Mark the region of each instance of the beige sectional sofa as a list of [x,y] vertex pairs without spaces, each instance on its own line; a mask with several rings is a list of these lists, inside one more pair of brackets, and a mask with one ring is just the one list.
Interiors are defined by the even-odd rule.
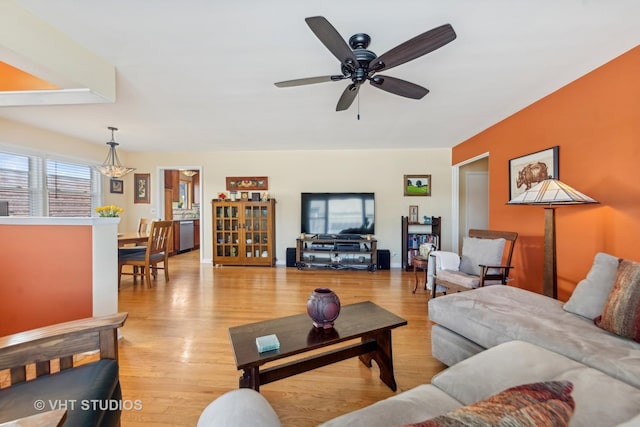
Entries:
[[[513,287],[497,285],[466,292],[438,297],[429,301],[429,317],[437,324],[432,327],[432,354],[450,367],[433,377],[431,383],[416,387],[369,406],[325,422],[322,427],[350,426],[389,427],[418,422],[436,417],[486,398],[516,385],[545,381],[570,381],[574,387],[572,394],[576,407],[570,422],[571,427],[640,426],[640,343],[608,332],[596,326],[591,316],[601,312],[616,276],[617,258],[606,254],[597,254],[591,270],[566,304],[544,296]],[[247,389],[232,391],[213,401],[202,413],[197,426],[281,426],[278,416],[259,393]]]
[[595,325],[594,318],[601,312],[615,280],[618,259],[608,254],[601,253],[596,255],[591,271],[580,283],[567,303],[521,289],[507,286],[491,286],[473,291],[439,297],[429,301],[429,319],[436,323],[432,328],[432,355],[449,366],[486,349],[507,341],[521,340],[535,344],[599,370],[640,389],[640,343],[607,331]]
[[[572,396],[575,401],[575,411],[571,419],[571,427],[640,426],[640,389],[608,376],[600,371],[538,346],[521,341],[511,341],[494,347],[464,360],[434,376],[430,384],[421,385],[356,411],[341,416],[320,425],[324,427],[390,427],[427,420],[488,397],[513,386],[535,382],[555,380],[571,381],[574,386]],[[238,389],[227,393],[212,402],[202,413],[198,423],[199,427],[245,426],[258,427],[277,427],[282,425],[277,415],[262,395],[250,389]]]

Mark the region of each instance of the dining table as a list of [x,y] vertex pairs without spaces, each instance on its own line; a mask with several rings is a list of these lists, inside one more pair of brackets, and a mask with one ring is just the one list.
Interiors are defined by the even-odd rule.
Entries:
[[129,245],[140,245],[148,242],[149,234],[146,232],[126,232],[122,233],[118,233],[117,238],[118,236],[118,247]]

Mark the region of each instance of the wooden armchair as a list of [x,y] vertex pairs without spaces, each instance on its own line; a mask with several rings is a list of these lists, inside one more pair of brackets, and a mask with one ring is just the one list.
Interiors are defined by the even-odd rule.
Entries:
[[[469,229],[469,237],[463,238],[462,256],[454,257],[452,253],[439,251],[432,252],[432,256],[436,259],[436,265],[434,271],[434,282],[431,288],[431,295],[434,299],[438,291],[445,293],[452,291],[460,292],[470,290],[487,285],[499,284],[506,285],[510,270],[514,268],[511,264],[513,251],[518,234],[517,232],[489,230]],[[448,258],[450,265],[444,265],[445,261],[439,261],[438,256],[443,260]],[[450,263],[456,257],[458,262]]]
[[[77,425],[119,425],[120,411],[85,411],[78,407],[83,399],[119,400],[121,396],[118,374],[118,348],[117,329],[125,323],[127,312],[110,315],[71,321],[18,333],[0,338],[0,423],[47,412],[54,415],[52,411],[62,409],[48,405],[52,402],[77,400],[76,411],[67,406],[67,423]],[[101,378],[92,382],[86,378]],[[97,351],[96,355],[86,354]]]

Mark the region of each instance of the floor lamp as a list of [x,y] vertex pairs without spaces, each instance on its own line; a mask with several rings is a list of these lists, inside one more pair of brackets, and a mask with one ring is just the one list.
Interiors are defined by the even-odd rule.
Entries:
[[555,206],[597,203],[597,201],[589,197],[556,179],[549,177],[508,202],[511,205],[521,204],[528,205],[543,205],[545,210],[544,253],[543,290],[544,295],[557,299],[557,274],[556,251],[555,220]]

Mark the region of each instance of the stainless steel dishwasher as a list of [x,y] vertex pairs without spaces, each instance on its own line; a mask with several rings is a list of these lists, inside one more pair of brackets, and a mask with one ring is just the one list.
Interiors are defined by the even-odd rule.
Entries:
[[179,247],[179,251],[183,251],[190,250],[194,248],[194,221],[192,220],[187,221],[181,220],[179,229],[180,231]]

